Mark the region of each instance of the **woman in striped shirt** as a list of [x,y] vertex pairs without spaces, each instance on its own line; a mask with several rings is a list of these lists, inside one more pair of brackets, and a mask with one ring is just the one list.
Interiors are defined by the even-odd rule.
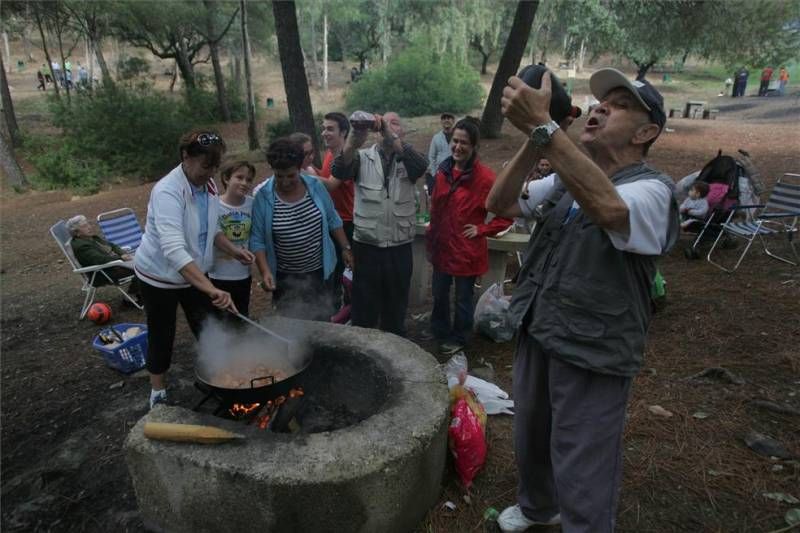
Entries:
[[332,236],[344,251],[344,262],[352,268],[353,262],[351,248],[342,228],[342,222],[335,210],[327,190],[315,177],[301,173],[304,156],[303,147],[287,139],[278,139],[267,148],[267,159],[274,173],[257,194],[253,207],[253,221],[250,244],[251,251],[255,254],[264,289],[273,292],[273,301],[281,314],[327,321],[333,312],[333,303],[326,287],[337,263]]

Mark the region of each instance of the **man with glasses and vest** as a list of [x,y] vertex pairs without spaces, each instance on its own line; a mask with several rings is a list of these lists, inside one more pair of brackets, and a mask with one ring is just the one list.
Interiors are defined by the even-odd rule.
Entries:
[[424,173],[428,165],[428,159],[403,140],[404,131],[399,115],[392,111],[383,115],[379,142],[368,148],[360,148],[366,141],[369,130],[354,128],[345,143],[343,151],[333,160],[332,177],[342,180],[353,180],[355,184],[353,250],[355,265],[352,293],[352,325],[381,329],[401,336],[405,335],[405,319],[413,265],[412,242],[415,236],[415,183]]
[[503,114],[528,138],[509,165],[501,172],[487,200],[487,209],[503,213],[519,200],[519,191],[529,169],[542,157],[549,159],[557,179],[534,181],[522,213],[537,220],[511,302],[511,318],[520,328],[513,370],[515,410],[514,442],[518,472],[517,504],[503,511],[497,521],[502,531],[524,531],[532,526],[561,524],[564,533],[614,531],[622,462],[621,454],[624,419],[632,379],[641,368],[652,307],[650,292],[659,257],[669,251],[679,235],[678,214],[672,179],[642,161],[666,123],[661,94],[646,81],[629,81],[620,71],[608,68],[596,71],[590,80],[590,91],[600,102],[589,114],[579,139],[589,156],[576,147],[548,114],[551,92],[550,75],[543,77],[541,89],[532,88],[513,76],[502,97]]

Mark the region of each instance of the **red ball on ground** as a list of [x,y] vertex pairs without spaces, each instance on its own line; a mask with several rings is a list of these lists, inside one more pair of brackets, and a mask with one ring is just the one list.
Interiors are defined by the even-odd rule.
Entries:
[[92,304],[87,313],[87,318],[97,324],[103,324],[107,322],[111,319],[111,307],[107,304],[102,302],[99,302]]

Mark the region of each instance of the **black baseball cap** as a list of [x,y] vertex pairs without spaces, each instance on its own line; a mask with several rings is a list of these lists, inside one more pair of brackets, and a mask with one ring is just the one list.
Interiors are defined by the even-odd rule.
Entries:
[[594,97],[601,101],[611,90],[618,88],[625,88],[635,96],[637,100],[647,111],[652,122],[662,130],[666,122],[666,115],[664,110],[663,97],[650,83],[644,80],[630,80],[619,70],[612,68],[605,68],[597,71],[590,77],[590,89]]
[[[549,112],[552,119],[559,123],[566,117],[572,113],[571,97],[567,93],[562,82],[554,73],[550,72],[551,78],[551,88],[552,92]],[[544,74],[548,69],[542,65],[528,65],[521,70],[517,76],[529,86],[538,89],[541,87],[541,81]]]

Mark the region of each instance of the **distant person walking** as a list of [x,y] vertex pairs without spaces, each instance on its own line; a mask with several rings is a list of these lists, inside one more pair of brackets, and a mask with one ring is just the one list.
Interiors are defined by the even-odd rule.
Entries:
[[84,66],[78,63],[78,74],[79,86],[86,89],[89,85],[89,77],[88,72]]
[[54,83],[57,83],[63,86],[63,75],[60,63],[53,61],[51,64],[53,73],[55,78]]
[[732,97],[744,97],[748,78],[749,72],[743,65],[734,75],[734,80],[733,93]]
[[779,73],[779,93],[782,97],[785,93],[785,88],[788,83],[789,79],[789,75],[788,71],[785,66],[781,66]]
[[758,94],[760,96],[766,96],[769,88],[769,84],[773,73],[773,68],[768,66],[762,70],[760,81],[760,86]]
[[46,91],[46,86],[45,77],[40,68],[37,72],[37,78],[38,82],[37,89],[38,90]]

